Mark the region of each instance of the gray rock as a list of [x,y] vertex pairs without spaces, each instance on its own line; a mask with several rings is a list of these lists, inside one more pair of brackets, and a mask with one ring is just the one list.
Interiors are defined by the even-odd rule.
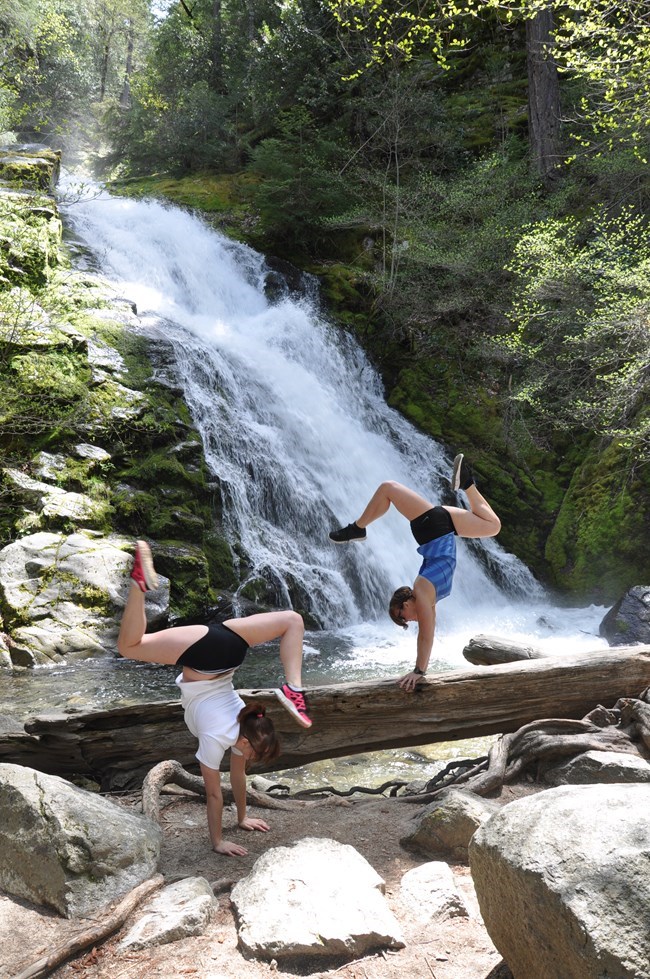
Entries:
[[125,364],[123,359],[119,352],[96,338],[88,339],[87,354],[88,361],[91,367],[101,368],[111,373],[122,374],[125,370]]
[[204,933],[210,921],[213,909],[217,903],[210,885],[202,876],[182,880],[168,886],[158,893],[141,908],[142,915],[118,945],[121,950],[136,950],[165,944]]
[[412,869],[404,874],[401,881],[399,896],[400,903],[411,921],[424,924],[434,920],[443,921],[453,917],[469,917],[469,911],[456,885],[453,873],[447,863],[434,861]]
[[547,770],[544,775],[544,783],[554,786],[601,783],[650,783],[650,764],[635,753],[610,752],[593,750],[575,756]]
[[42,451],[37,454],[33,461],[34,471],[39,478],[52,481],[56,481],[59,472],[65,468],[66,456],[59,454],[53,454]]
[[278,847],[270,850],[257,860],[250,874],[233,887],[231,899],[237,913],[239,942],[245,953],[264,959],[289,960],[304,956],[320,960],[357,958],[374,949],[404,947],[400,929],[383,896],[384,882],[365,859],[352,847],[329,839],[305,838],[291,847]]
[[[22,665],[48,663],[62,658],[79,659],[96,653],[115,652],[118,622],[128,594],[133,542],[120,537],[104,537],[90,530],[68,535],[41,532],[18,539],[0,551],[0,595],[7,610],[4,620],[25,622],[11,631],[10,653]],[[149,623],[165,619],[169,609],[169,580],[161,577],[157,591],[147,593],[145,601]]]
[[632,645],[636,643],[650,644],[650,586],[634,586],[612,607],[602,620],[599,630],[601,636],[605,637],[611,646]]
[[67,917],[84,917],[123,895],[156,872],[161,842],[161,830],[152,820],[118,806],[95,793],[85,791],[59,778],[16,765],[0,764],[0,887],[11,895],[52,908]]
[[109,461],[111,457],[110,453],[103,448],[85,443],[82,443],[75,446],[75,452],[79,457],[99,462]]
[[476,830],[500,808],[500,803],[484,799],[469,791],[451,788],[441,793],[422,813],[413,832],[401,840],[401,844],[429,856],[442,855],[467,862],[468,857],[468,846]]
[[38,481],[17,470],[6,468],[4,473],[7,484],[11,486],[14,495],[22,498],[32,511],[27,522],[18,521],[18,528],[33,527],[36,523],[45,522],[51,527],[57,523],[67,523],[71,521],[89,526],[99,526],[105,521],[108,505],[105,501],[96,501],[83,494],[66,491],[62,488]]
[[480,908],[488,933],[515,976],[530,979],[639,979],[648,975],[650,952],[650,785],[598,785],[553,788],[508,804],[477,831],[470,846],[470,864]]

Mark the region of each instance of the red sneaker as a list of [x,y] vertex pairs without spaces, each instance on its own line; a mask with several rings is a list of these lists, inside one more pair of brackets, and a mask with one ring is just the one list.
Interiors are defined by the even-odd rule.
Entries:
[[140,589],[144,592],[157,589],[159,584],[158,577],[155,571],[150,546],[144,541],[138,540],[136,546],[133,569],[130,576],[136,583]]
[[286,682],[282,687],[275,690],[275,695],[285,709],[294,716],[294,717],[301,726],[308,728],[312,726],[312,721],[308,715],[308,705],[304,691],[293,691]]

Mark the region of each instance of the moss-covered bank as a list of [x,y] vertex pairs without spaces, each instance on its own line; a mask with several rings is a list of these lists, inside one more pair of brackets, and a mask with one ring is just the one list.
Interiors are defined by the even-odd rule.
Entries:
[[[171,579],[171,614],[177,618],[199,618],[237,584],[229,545],[220,533],[220,500],[205,466],[202,445],[182,397],[174,386],[154,376],[154,366],[165,354],[165,340],[142,332],[129,304],[113,295],[109,286],[96,277],[72,269],[61,238],[61,223],[54,199],[38,188],[50,188],[58,169],[58,153],[26,151],[20,154],[18,172],[14,150],[0,158],[0,174],[20,180],[0,188],[0,400],[2,475],[0,498],[0,548],[24,535],[43,530],[69,534],[90,527],[95,534],[122,534],[125,538],[148,537],[156,542],[158,570]],[[11,611],[2,608],[3,628],[9,633],[13,625]],[[43,176],[43,160],[49,164],[47,179]],[[96,596],[98,612],[105,596]]]

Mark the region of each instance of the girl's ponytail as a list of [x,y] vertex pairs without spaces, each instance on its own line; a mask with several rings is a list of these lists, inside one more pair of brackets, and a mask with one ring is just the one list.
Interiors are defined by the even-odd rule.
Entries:
[[280,744],[275,731],[273,723],[270,718],[266,717],[266,710],[260,702],[253,702],[244,706],[239,713],[237,718],[240,724],[240,735],[244,737],[249,741],[255,755],[255,760],[267,763],[276,759],[280,752]]

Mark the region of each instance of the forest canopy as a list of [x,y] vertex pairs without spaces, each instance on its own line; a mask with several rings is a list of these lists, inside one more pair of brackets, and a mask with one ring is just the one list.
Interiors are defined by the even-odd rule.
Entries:
[[[176,180],[194,175],[232,175],[236,189],[227,201],[240,214],[240,231],[255,246],[310,268],[327,270],[328,297],[343,322],[357,330],[382,370],[393,402],[434,435],[439,425],[423,407],[454,398],[453,371],[469,379],[477,416],[496,400],[504,424],[486,427],[485,436],[516,454],[579,433],[618,441],[635,461],[648,461],[649,274],[647,240],[650,0],[575,0],[570,4],[530,0],[436,0],[425,4],[372,0],[158,0],[25,0],[19,5],[0,0],[0,125],[4,142],[41,141],[64,148],[70,159],[92,165],[99,177],[125,180],[161,173]],[[434,358],[442,343],[451,366],[446,373]]]

